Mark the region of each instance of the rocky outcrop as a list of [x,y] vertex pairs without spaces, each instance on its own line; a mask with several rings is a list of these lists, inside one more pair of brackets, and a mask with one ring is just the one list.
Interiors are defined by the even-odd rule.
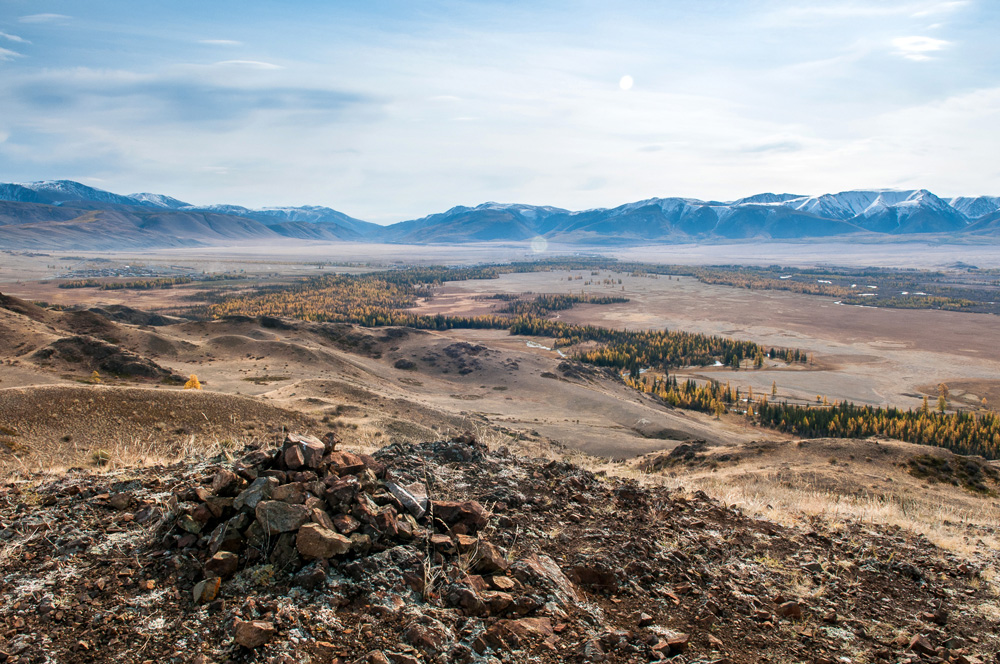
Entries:
[[0,578],[0,661],[158,662],[457,663],[658,662],[856,661],[980,663],[993,659],[1000,637],[983,612],[995,602],[988,569],[997,559],[967,561],[899,528],[852,522],[789,527],[744,514],[706,496],[603,477],[570,464],[522,458],[503,450],[490,451],[470,436],[412,446],[390,445],[371,456],[339,450],[334,439],[289,434],[273,447],[250,447],[230,458],[99,474],[71,471],[58,480],[40,477],[0,486],[0,540],[7,551]]

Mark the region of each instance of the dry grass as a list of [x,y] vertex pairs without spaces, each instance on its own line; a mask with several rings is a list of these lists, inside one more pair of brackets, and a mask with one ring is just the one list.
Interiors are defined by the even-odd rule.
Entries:
[[[168,445],[153,439],[112,440],[104,447],[90,451],[75,449],[56,459],[33,457],[26,460],[13,457],[20,465],[8,467],[7,479],[11,481],[24,480],[30,477],[60,475],[73,467],[84,467],[95,473],[116,473],[120,470],[169,465],[185,461],[196,462],[223,455],[230,460],[234,459],[233,453],[252,443],[261,443],[260,439],[244,438],[210,439],[192,435],[182,442]],[[85,458],[84,464],[72,464],[65,461],[78,461]]]

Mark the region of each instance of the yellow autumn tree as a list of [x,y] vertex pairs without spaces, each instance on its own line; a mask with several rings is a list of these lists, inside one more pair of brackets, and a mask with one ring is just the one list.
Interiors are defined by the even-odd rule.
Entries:
[[184,389],[190,389],[201,390],[202,386],[196,374],[191,374],[188,381],[184,384]]

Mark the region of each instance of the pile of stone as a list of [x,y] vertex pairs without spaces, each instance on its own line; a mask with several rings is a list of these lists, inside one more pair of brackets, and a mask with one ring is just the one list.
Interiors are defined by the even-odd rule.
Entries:
[[448,555],[464,555],[477,571],[499,572],[508,566],[499,549],[477,535],[488,523],[488,513],[478,502],[429,500],[425,486],[417,481],[405,485],[395,480],[391,470],[371,456],[337,450],[336,440],[331,434],[324,438],[289,433],[280,449],[253,451],[229,468],[219,469],[206,484],[179,493],[174,526],[167,539],[174,547],[200,549],[204,558],[204,579],[193,588],[193,599],[197,604],[215,601],[225,579],[244,568],[269,562],[280,571],[296,575],[296,583],[311,589],[321,584],[330,561],[357,558],[406,544],[428,551],[439,562]]

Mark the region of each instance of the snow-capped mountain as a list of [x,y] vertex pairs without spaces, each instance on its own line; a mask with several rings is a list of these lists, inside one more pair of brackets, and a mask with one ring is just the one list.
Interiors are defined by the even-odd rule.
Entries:
[[136,193],[126,196],[140,205],[170,209],[181,209],[191,207],[190,204],[171,197],[159,194],[147,193]]
[[[943,199],[924,189],[908,190],[873,189],[814,195],[763,193],[731,201],[707,201],[684,197],[652,198],[609,208],[573,211],[555,207],[490,202],[471,207],[459,206],[426,217],[385,226],[365,222],[324,206],[287,206],[253,209],[236,205],[195,206],[162,194],[142,193],[123,196],[68,180],[0,184],[0,248],[14,246],[51,249],[56,242],[106,243],[108,248],[129,238],[130,246],[178,246],[182,244],[217,244],[241,239],[254,242],[287,238],[302,240],[416,243],[450,243],[495,241],[518,242],[541,236],[557,242],[600,245],[754,239],[786,239],[855,236],[942,234],[1000,235],[1000,197],[980,196]],[[94,210],[108,229],[106,238],[95,238]],[[71,221],[88,213],[78,232]],[[45,231],[48,223],[59,223],[58,234]]]
[[958,197],[950,199],[949,203],[951,207],[971,220],[980,218],[993,213],[1000,211],[1000,197],[986,196],[979,196],[977,197]]

